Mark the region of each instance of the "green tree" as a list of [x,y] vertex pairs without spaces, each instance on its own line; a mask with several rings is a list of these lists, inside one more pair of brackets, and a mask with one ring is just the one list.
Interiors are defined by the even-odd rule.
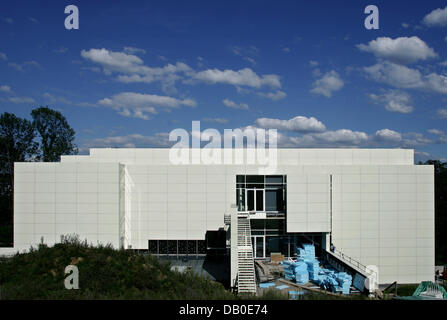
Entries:
[[436,264],[440,265],[447,264],[447,163],[436,160],[430,160],[425,163],[430,164],[434,166],[435,176],[435,236],[436,258]]
[[[424,165],[434,165],[435,183],[435,256],[436,264],[439,265],[447,264],[447,162],[442,162],[438,160],[429,160],[424,163]],[[419,164],[423,164],[420,161]]]
[[42,107],[32,110],[31,114],[33,119],[33,124],[41,138],[39,154],[39,159],[45,162],[54,162],[59,161],[61,155],[77,154],[78,152],[77,146],[74,144],[75,132],[69,125],[66,119],[59,111],[53,110],[47,107]]
[[13,192],[14,170],[14,162],[20,162],[33,160],[38,146],[37,142],[35,142],[36,133],[32,124],[29,120],[18,118],[13,114],[5,112],[0,117],[0,211],[0,245],[12,242],[12,219],[13,215],[12,204]]

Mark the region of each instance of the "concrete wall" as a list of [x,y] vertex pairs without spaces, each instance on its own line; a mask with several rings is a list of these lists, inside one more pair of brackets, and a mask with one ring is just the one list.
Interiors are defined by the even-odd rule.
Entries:
[[[330,232],[330,174],[315,174],[295,173],[288,170],[287,179],[287,232]],[[304,171],[304,168],[299,168]]]
[[115,163],[106,164],[88,163],[15,163],[14,196],[14,248],[18,250],[28,249],[32,245],[40,243],[42,236],[44,242],[50,245],[60,241],[60,235],[77,233],[82,239],[87,238],[89,242],[96,244],[100,242],[105,243],[110,243],[117,247],[119,246],[119,165]]
[[366,265],[372,264],[379,266],[379,277],[381,283],[391,283],[396,281],[400,283],[425,281],[434,279],[434,174],[432,166],[417,166],[354,166],[341,168],[341,174],[333,174],[333,242],[337,249]]

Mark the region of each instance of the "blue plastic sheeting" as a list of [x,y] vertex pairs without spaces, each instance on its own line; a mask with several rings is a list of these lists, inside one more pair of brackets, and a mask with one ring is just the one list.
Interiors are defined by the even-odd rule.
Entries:
[[262,283],[258,285],[260,286],[258,287],[263,288],[268,288],[276,285],[273,283]]
[[290,291],[288,292],[291,300],[297,300],[299,295],[304,295],[304,291]]
[[309,280],[309,275],[307,270],[308,268],[306,263],[302,261],[298,261],[296,262],[285,260],[283,263],[285,278],[290,281],[296,280],[296,283],[302,284],[306,284]]
[[365,279],[367,279],[363,276],[357,273],[356,273],[353,280],[353,286],[359,290],[359,291],[363,292],[364,291]]
[[330,290],[333,292],[340,292],[344,294],[349,294],[352,281],[352,276],[344,272],[337,272],[333,270],[322,268],[320,267],[319,262],[315,257],[315,247],[311,244],[303,244],[302,248],[297,246],[298,258],[296,262],[286,260],[282,262],[284,268],[285,278],[290,281],[294,280],[299,284],[306,284],[310,280],[316,283],[326,290]]
[[276,289],[280,290],[285,289],[289,287],[288,285],[280,285],[282,286],[277,286]]

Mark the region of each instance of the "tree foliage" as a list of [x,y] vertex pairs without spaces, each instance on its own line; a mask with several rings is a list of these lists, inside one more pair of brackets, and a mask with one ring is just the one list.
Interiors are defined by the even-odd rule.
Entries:
[[435,176],[435,240],[436,262],[437,265],[447,264],[447,162],[442,162],[438,160],[427,160],[425,164],[434,166]]
[[63,154],[76,154],[78,151],[74,143],[75,133],[73,129],[69,126],[65,117],[58,111],[50,109],[47,107],[41,107],[31,111],[32,121],[20,118],[10,113],[6,112],[0,115],[0,246],[10,246],[12,242],[13,200],[14,162],[35,161],[58,161]]
[[[35,137],[35,131],[31,122],[25,119],[18,118],[13,114],[6,112],[0,116],[0,211],[0,222],[2,229],[8,229],[2,227],[6,224],[12,219],[12,197],[13,189],[14,167],[14,162],[19,162],[26,161],[33,158],[37,149],[37,143],[34,141]],[[0,236],[0,243],[3,241]]]
[[33,119],[33,124],[40,136],[40,145],[39,156],[42,161],[47,162],[54,162],[59,161],[61,155],[77,154],[78,150],[74,142],[75,136],[75,132],[69,125],[66,119],[59,111],[53,110],[47,107],[41,107],[36,109],[32,110],[31,114]]

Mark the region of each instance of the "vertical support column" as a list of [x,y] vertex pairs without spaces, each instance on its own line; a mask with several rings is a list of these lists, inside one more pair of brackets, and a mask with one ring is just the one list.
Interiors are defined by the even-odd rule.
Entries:
[[237,209],[231,208],[230,217],[231,217],[230,228],[230,266],[230,287],[236,287],[237,282],[238,266],[238,216]]

